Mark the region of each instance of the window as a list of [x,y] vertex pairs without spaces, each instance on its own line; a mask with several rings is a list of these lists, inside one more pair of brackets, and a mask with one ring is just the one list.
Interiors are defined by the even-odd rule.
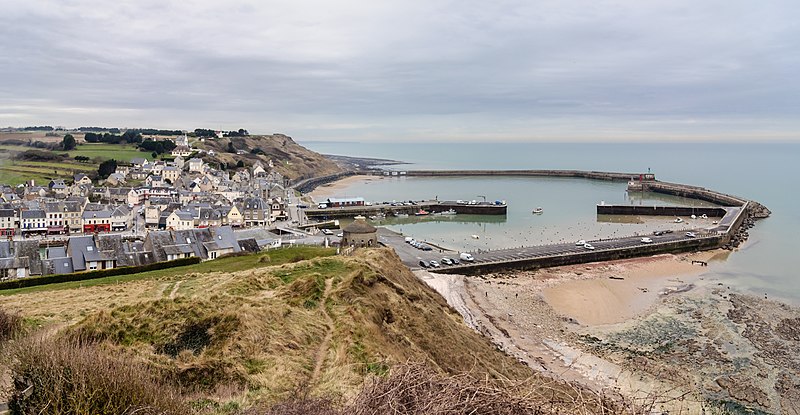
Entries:
[[87,251],[91,252],[93,251],[93,247],[92,246],[88,246],[86,247]]

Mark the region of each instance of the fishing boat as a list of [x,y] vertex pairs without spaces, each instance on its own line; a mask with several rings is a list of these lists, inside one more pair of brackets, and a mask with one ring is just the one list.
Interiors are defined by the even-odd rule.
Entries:
[[422,209],[419,210],[419,211],[415,213],[415,216],[424,216],[429,215],[429,212]]
[[543,208],[541,207],[537,207],[531,212],[534,214],[542,214],[543,212]]
[[457,213],[455,210],[451,208],[451,209],[444,211],[435,213],[436,215],[449,216],[456,215]]

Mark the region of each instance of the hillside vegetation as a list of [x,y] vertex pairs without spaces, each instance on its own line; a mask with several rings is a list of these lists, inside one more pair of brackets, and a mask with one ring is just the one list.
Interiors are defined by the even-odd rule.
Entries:
[[[196,147],[215,151],[214,155],[205,157],[208,161],[218,163],[222,162],[235,164],[241,160],[247,165],[251,165],[259,159],[265,166],[270,159],[273,163],[276,170],[289,179],[299,179],[334,174],[341,170],[337,164],[318,153],[312,151],[298,144],[289,136],[282,134],[274,134],[272,135],[252,135],[240,137],[230,137],[214,139],[207,139],[203,142],[195,142]],[[237,154],[229,150],[243,150],[246,154]]]
[[[268,254],[261,254],[261,267],[242,271],[200,273],[132,281],[120,284],[13,295],[2,298],[3,307],[18,306],[25,318],[25,302],[51,294],[52,314],[60,311],[57,298],[85,297],[85,301],[109,305],[99,310],[84,311],[86,317],[51,336],[68,345],[55,348],[80,347],[141,363],[171,392],[177,389],[195,413],[233,413],[246,408],[268,408],[275,404],[314,397],[342,405],[377,401],[365,394],[379,393],[387,406],[394,399],[409,399],[408,393],[431,398],[439,392],[453,394],[448,403],[463,406],[458,385],[471,385],[477,397],[496,399],[498,390],[488,387],[494,383],[524,385],[524,408],[541,407],[541,411],[495,413],[570,413],[577,408],[597,408],[597,401],[580,394],[580,390],[543,378],[496,349],[487,339],[468,328],[442,298],[413,276],[390,249],[361,250],[355,257],[324,257],[272,266]],[[14,373],[57,373],[32,370],[37,362],[28,358],[28,366],[14,368]],[[56,359],[47,365],[64,367],[63,354],[41,352]],[[36,320],[47,316],[46,304],[36,302]],[[415,362],[425,369],[408,369],[408,362]],[[139,381],[148,377],[137,372],[129,375]],[[69,373],[93,373],[73,367]],[[464,379],[481,379],[487,386]],[[89,290],[93,295],[84,297],[81,290]]]

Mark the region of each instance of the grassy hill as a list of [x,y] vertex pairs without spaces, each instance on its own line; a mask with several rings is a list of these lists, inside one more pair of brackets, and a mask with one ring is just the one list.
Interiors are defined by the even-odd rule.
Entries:
[[[209,161],[218,163],[222,162],[235,164],[241,160],[248,166],[259,160],[265,165],[270,159],[278,172],[291,179],[297,179],[327,175],[337,173],[340,169],[336,163],[296,143],[291,137],[281,134],[252,136],[212,139],[207,139],[203,142],[198,141],[193,143],[195,147],[214,151],[216,155],[204,157]],[[228,152],[230,142],[235,150],[242,150],[246,154],[237,154]],[[263,154],[254,154],[250,152],[259,148]]]
[[22,292],[0,298],[0,308],[20,312],[30,324],[39,324],[47,333],[60,326],[53,338],[74,340],[142,362],[165,383],[179,389],[198,412],[227,413],[243,408],[266,406],[297,397],[323,397],[346,403],[359,393],[368,377],[382,378],[408,362],[418,362],[439,375],[469,374],[474,378],[525,383],[526,387],[546,386],[561,408],[565,402],[573,402],[577,390],[533,373],[529,369],[496,349],[487,339],[468,328],[440,296],[418,280],[389,249],[360,250],[355,257],[325,256],[301,260],[314,254],[308,251],[295,257],[290,252],[258,254],[247,259],[253,268],[233,272],[209,271],[165,274],[85,287],[63,287],[59,290]]

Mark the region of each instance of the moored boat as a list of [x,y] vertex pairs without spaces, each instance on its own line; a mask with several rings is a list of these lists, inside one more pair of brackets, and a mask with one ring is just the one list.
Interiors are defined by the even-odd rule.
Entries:
[[537,207],[531,212],[534,214],[542,214],[543,212],[543,208],[541,207]]

